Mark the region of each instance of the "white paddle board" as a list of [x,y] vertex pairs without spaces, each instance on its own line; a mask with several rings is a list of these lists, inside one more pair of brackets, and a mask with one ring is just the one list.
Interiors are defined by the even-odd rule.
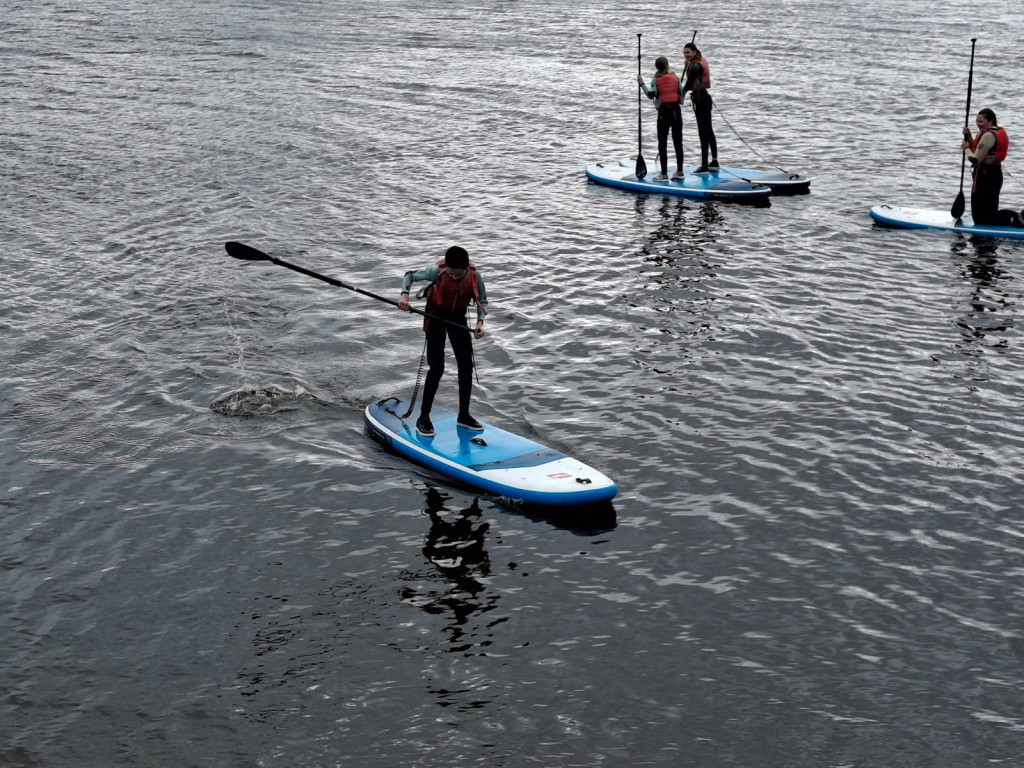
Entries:
[[966,214],[959,219],[954,219],[948,211],[940,211],[898,206],[880,205],[872,208],[869,213],[875,221],[888,226],[909,229],[931,229],[958,232],[966,234],[1017,239],[1024,239],[1024,229],[1014,227],[991,225],[975,225],[971,214]]

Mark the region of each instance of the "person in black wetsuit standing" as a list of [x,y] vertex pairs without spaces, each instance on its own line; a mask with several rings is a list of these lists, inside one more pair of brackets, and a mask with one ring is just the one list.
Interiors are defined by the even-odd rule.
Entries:
[[711,85],[710,67],[694,43],[690,42],[684,45],[684,56],[686,60],[685,81],[682,87],[682,93],[690,93],[697,126],[701,149],[701,164],[694,173],[715,172],[719,170],[717,142],[712,125],[712,112],[713,102],[709,89]]
[[669,63],[666,57],[660,56],[655,61],[656,71],[649,86],[645,84],[642,76],[637,75],[637,81],[647,97],[654,100],[658,113],[657,128],[660,168],[660,174],[654,177],[652,181],[664,181],[668,180],[667,169],[667,137],[671,130],[677,163],[676,170],[672,178],[675,180],[683,178],[682,116],[680,104],[681,98],[679,77],[669,69]]
[[416,430],[422,437],[433,437],[435,433],[430,417],[432,405],[445,368],[445,341],[450,341],[458,367],[459,402],[458,427],[474,431],[483,431],[483,426],[469,414],[469,408],[472,390],[473,363],[472,344],[469,328],[465,326],[467,309],[470,303],[475,303],[477,308],[477,320],[473,335],[477,340],[484,336],[484,317],[487,313],[487,300],[483,280],[470,260],[466,250],[459,246],[453,246],[447,250],[444,260],[420,270],[407,272],[404,276],[398,308],[408,311],[409,305],[409,292],[413,282],[430,281],[426,294],[427,302],[426,311],[437,318],[424,317],[428,369],[419,416],[416,422]]

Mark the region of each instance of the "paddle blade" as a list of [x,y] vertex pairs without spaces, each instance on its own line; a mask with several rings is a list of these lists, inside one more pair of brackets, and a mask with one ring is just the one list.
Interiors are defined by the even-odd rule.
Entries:
[[950,212],[953,219],[960,219],[964,213],[965,209],[965,197],[963,191],[961,190],[955,199]]
[[643,179],[647,174],[647,167],[642,155],[638,153],[636,164],[635,175],[638,180]]
[[230,256],[237,259],[251,261],[272,261],[271,257],[257,249],[239,242],[232,241],[225,243],[225,249]]

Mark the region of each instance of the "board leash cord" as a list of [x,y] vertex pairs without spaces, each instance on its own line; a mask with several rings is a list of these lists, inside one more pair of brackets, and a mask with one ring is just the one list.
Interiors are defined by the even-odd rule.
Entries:
[[[752,147],[739,133],[730,122],[718,106],[717,102],[713,102],[714,108],[722,119],[743,145],[756,155],[760,159],[783,173],[791,173],[769,160]],[[791,179],[797,178],[800,174],[790,174]]]

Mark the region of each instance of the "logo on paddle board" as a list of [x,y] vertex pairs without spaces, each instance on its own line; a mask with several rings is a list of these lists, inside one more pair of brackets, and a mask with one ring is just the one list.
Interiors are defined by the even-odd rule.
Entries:
[[548,477],[554,479],[565,479],[570,478],[573,476],[564,472],[560,473],[549,474]]

